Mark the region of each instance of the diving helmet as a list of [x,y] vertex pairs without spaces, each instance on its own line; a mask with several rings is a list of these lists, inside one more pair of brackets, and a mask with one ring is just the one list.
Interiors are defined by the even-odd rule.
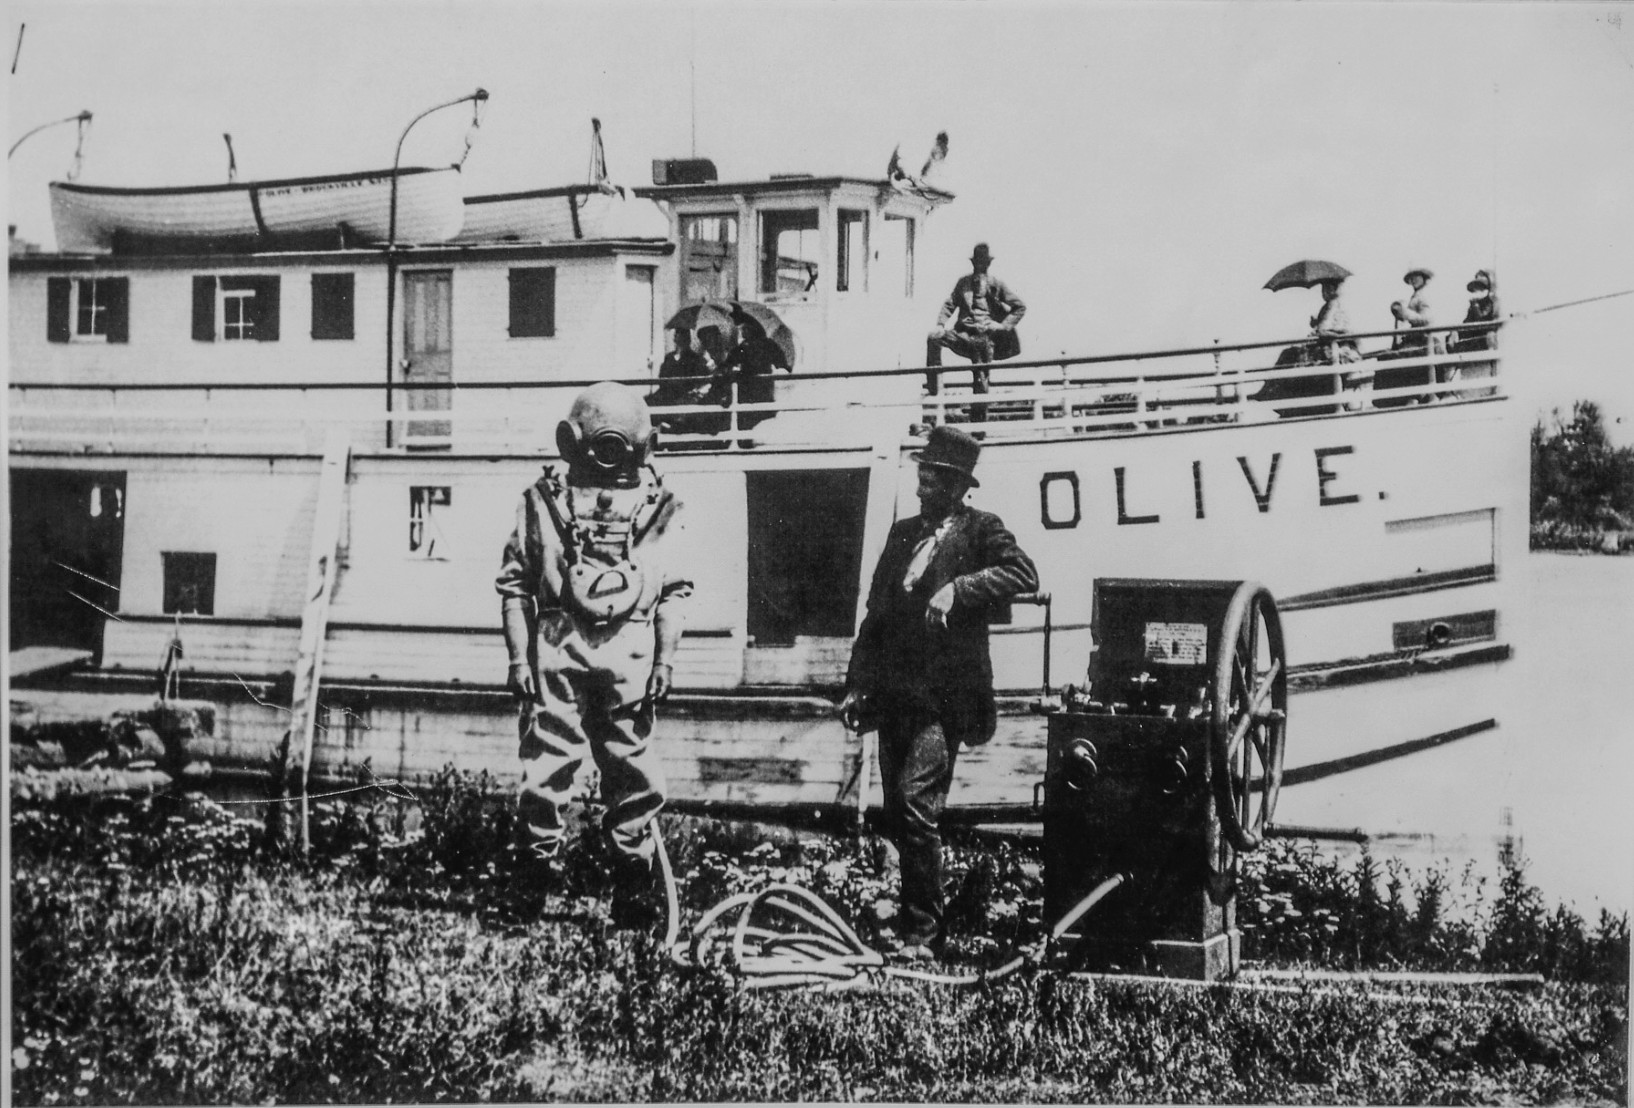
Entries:
[[567,418],[557,425],[557,447],[572,471],[583,476],[605,480],[632,479],[646,462],[657,441],[645,401],[634,390],[615,382],[602,382],[586,388],[575,400]]

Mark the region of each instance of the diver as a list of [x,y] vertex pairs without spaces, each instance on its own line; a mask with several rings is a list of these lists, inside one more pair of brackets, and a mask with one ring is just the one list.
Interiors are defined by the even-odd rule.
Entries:
[[656,704],[669,694],[681,629],[680,603],[692,594],[692,582],[676,570],[672,552],[679,504],[649,462],[657,437],[642,397],[623,385],[606,381],[583,390],[556,431],[565,472],[550,464],[521,497],[497,582],[509,661],[508,686],[519,702],[521,781],[518,803],[521,847],[529,872],[546,885],[560,878],[564,807],[587,755],[601,772],[602,828],[614,869],[613,921],[621,927],[646,927],[658,922],[661,903],[654,878],[655,820],[665,801],[665,785],[652,737]]

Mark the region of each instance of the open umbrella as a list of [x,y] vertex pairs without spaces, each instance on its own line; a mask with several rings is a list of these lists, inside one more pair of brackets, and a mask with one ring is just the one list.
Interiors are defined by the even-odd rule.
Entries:
[[709,326],[719,327],[725,333],[729,333],[734,324],[732,303],[725,301],[706,301],[690,304],[679,309],[664,325],[666,330],[682,328],[696,331]]
[[783,354],[785,367],[792,371],[797,357],[797,348],[794,333],[773,309],[760,302],[745,300],[734,300],[729,303],[743,315],[753,320],[760,325],[768,339],[775,343]]
[[720,328],[728,336],[744,317],[753,320],[779,349],[783,356],[783,364],[792,371],[798,352],[794,333],[773,309],[760,302],[745,300],[708,300],[682,307],[673,314],[665,324],[666,331],[684,327],[695,331],[712,326]]
[[1351,276],[1350,271],[1334,263],[1318,260],[1302,260],[1282,268],[1267,281],[1263,288],[1275,291],[1292,287],[1308,288],[1327,280],[1339,280]]

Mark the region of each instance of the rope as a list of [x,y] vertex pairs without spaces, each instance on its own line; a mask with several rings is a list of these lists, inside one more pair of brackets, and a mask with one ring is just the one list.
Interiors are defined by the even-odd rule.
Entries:
[[464,136],[464,148],[460,157],[455,168],[462,168],[471,151],[480,131],[482,110],[485,101],[480,99],[473,102],[473,114],[471,123]]
[[78,119],[76,147],[71,165],[66,174],[66,179],[71,182],[77,180],[82,168],[84,143],[91,121],[84,113]]
[[223,806],[262,805],[296,803],[305,800],[317,800],[350,794],[375,788],[396,799],[411,801],[417,799],[414,794],[406,791],[394,791],[394,787],[402,786],[403,782],[393,779],[384,779],[352,787],[323,793],[294,795],[288,797],[233,800],[218,800],[213,802]]
[[693,927],[689,940],[680,941],[680,911],[676,881],[663,839],[655,827],[656,851],[666,893],[667,923],[664,946],[677,966],[721,967],[752,989],[806,988],[833,991],[877,983],[883,977],[964,986],[993,982],[1028,964],[1041,961],[1046,948],[1125,879],[1122,874],[1108,878],[1064,914],[1047,935],[1017,952],[998,967],[971,974],[953,974],[889,964],[885,955],[870,948],[830,905],[803,887],[782,883],[728,897],[707,911]]

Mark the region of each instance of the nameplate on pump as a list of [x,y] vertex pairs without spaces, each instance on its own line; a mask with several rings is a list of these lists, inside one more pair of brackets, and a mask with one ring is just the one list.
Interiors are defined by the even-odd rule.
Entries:
[[1202,665],[1207,663],[1207,626],[1203,624],[1164,622],[1146,622],[1144,629],[1144,658],[1153,663],[1175,665]]

